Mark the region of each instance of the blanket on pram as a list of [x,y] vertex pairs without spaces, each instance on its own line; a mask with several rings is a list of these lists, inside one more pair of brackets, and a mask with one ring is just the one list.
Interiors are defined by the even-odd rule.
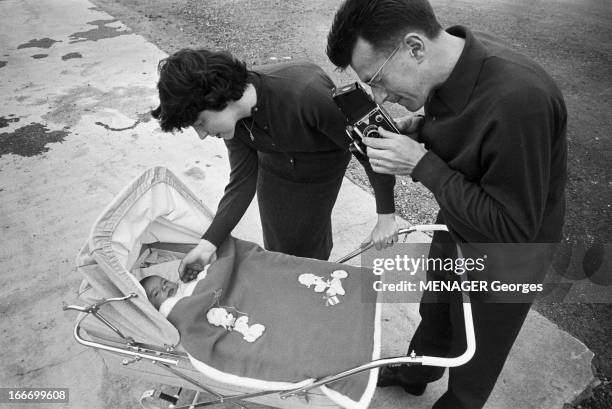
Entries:
[[[379,320],[375,293],[372,288],[371,274],[359,268],[265,251],[255,244],[230,237],[217,251],[218,260],[209,266],[206,278],[198,282],[191,296],[180,299],[168,315],[168,319],[181,333],[181,343],[198,369],[211,377],[223,382],[271,390],[286,389],[302,385],[312,379],[337,373],[379,358],[380,348]],[[333,400],[345,407],[366,407],[373,395],[378,370],[371,370],[335,382],[321,389]]]

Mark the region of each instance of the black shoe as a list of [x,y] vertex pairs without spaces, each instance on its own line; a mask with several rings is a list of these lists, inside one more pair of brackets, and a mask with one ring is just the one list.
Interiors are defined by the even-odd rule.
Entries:
[[427,383],[411,383],[403,380],[401,374],[393,368],[388,367],[384,367],[379,371],[379,375],[377,383],[377,387],[398,386],[402,387],[404,391],[415,396],[419,396],[423,395],[427,387]]
[[377,382],[377,386],[380,387],[394,386],[398,384],[397,381],[396,371],[390,367],[382,367],[379,371],[378,379]]

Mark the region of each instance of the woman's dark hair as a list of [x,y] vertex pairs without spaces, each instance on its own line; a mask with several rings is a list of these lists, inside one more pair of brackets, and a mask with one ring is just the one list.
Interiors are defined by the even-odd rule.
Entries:
[[245,63],[235,59],[230,53],[211,51],[204,49],[183,49],[162,60],[158,64],[159,80],[157,85],[159,93],[160,105],[151,112],[152,116],[159,120],[161,129],[166,132],[177,130],[193,125],[202,110],[223,110],[229,102],[239,100],[246,89],[248,72]]
[[412,29],[421,32],[430,39],[436,38],[442,29],[436,18],[432,8],[427,0],[346,0],[336,13],[328,38],[326,53],[333,64],[343,69],[350,65],[353,50],[359,36],[371,44],[376,49],[382,51],[390,51],[396,47],[401,37]]

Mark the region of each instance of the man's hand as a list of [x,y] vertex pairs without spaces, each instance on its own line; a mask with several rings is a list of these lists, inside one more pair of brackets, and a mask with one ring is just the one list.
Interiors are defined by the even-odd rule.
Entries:
[[404,135],[393,133],[379,127],[380,138],[374,138],[366,137],[362,138],[363,142],[367,147],[367,154],[373,170],[378,173],[398,175],[410,175],[417,164],[427,151],[423,145]]
[[199,273],[203,270],[206,265],[214,261],[215,257],[216,246],[207,240],[202,239],[196,247],[195,247],[188,253],[186,255],[181,262],[178,270],[180,279],[184,282],[188,282],[196,278]]
[[397,242],[398,238],[398,226],[395,219],[395,213],[389,214],[379,214],[377,223],[370,234],[363,243],[373,242],[377,250],[393,246],[393,242]]
[[417,115],[411,114],[395,120],[396,124],[398,128],[401,133],[410,137],[415,140],[418,140],[418,136],[417,133],[421,126],[424,120],[424,116],[419,114]]

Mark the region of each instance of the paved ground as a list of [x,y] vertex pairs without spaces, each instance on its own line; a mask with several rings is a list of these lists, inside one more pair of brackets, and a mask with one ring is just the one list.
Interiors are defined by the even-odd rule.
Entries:
[[[610,213],[612,202],[612,137],[608,131],[612,118],[610,107],[612,75],[612,3],[602,0],[431,0],[442,25],[461,24],[496,34],[544,66],[559,84],[566,98],[569,114],[569,156],[568,207],[564,242],[555,267],[565,275],[560,279],[580,296],[579,303],[538,301],[533,308],[582,341],[595,353],[594,368],[603,384],[595,390],[595,397],[583,406],[594,409],[612,407],[612,351],[608,343],[612,333],[612,303],[600,301],[612,297],[612,220]],[[338,84],[352,80],[351,73],[334,72],[324,53],[325,39],[331,18],[339,1],[280,2],[272,0],[231,1],[219,0],[92,0],[167,53],[185,46],[204,46],[228,49],[250,64],[260,64],[286,57],[311,59],[325,67]],[[400,178],[396,191],[396,203],[399,213],[413,224],[433,221],[437,207],[431,194],[408,178]],[[368,183],[359,165],[352,161],[349,170],[351,180],[367,189]],[[602,262],[601,249],[607,250],[607,262]],[[389,108],[398,116],[402,109]]]
[[[165,165],[183,178],[213,209],[225,181],[225,156],[220,144],[203,144],[190,132],[173,136],[162,134],[145,113],[155,104],[155,63],[166,54],[111,16],[83,0],[29,1],[5,0],[0,3],[1,50],[0,117],[0,220],[5,240],[0,255],[0,311],[5,318],[0,324],[2,372],[0,386],[53,386],[70,388],[72,408],[133,407],[145,383],[110,374],[97,353],[78,347],[70,337],[73,315],[60,313],[60,301],[73,301],[80,279],[73,266],[73,258],[98,213],[125,184],[144,169],[154,165]],[[592,381],[589,364],[592,352],[537,313],[531,314],[488,407],[557,408],[572,399]],[[364,204],[358,209],[364,216],[372,214],[372,198],[348,181],[342,191],[338,210],[334,215],[339,246],[333,250],[340,255],[359,242],[372,218],[357,224],[342,211],[355,203]],[[373,407],[423,407],[442,391],[440,382],[421,399],[404,400],[397,390],[384,390],[376,396]],[[391,310],[386,313],[391,342],[397,340],[415,324],[414,306]],[[258,241],[260,236],[256,215],[252,208],[236,235]]]

